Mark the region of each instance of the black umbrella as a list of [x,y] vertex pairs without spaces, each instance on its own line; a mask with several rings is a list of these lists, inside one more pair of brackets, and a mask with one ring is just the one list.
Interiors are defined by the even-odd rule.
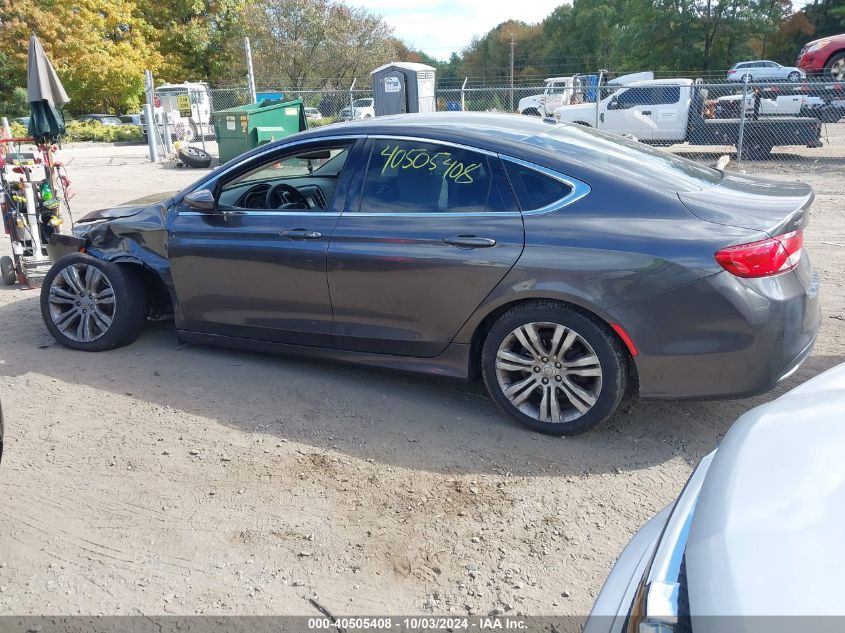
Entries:
[[30,119],[28,127],[28,135],[38,143],[43,144],[56,142],[65,130],[64,118],[59,110],[70,100],[37,37],[33,33],[29,45],[27,90],[30,107]]

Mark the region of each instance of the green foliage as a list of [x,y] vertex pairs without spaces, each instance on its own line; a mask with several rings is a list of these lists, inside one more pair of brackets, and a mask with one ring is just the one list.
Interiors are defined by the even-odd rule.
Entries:
[[15,86],[7,93],[3,94],[3,99],[0,103],[0,115],[10,117],[26,116],[29,112],[29,105],[27,101],[27,89],[20,86]]
[[89,120],[85,121],[69,121],[66,126],[66,135],[63,141],[70,142],[88,141],[97,142],[138,142],[143,140],[142,127],[131,125],[104,125],[96,121]]
[[11,133],[13,138],[23,138],[27,136],[27,127],[19,122],[11,122],[10,127]]
[[334,116],[332,117],[323,117],[320,119],[308,119],[308,129],[320,127],[338,122],[340,120],[339,117]]

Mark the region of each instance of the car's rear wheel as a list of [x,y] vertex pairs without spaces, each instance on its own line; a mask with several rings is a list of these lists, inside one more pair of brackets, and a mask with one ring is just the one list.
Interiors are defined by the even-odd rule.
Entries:
[[628,376],[628,365],[625,353],[611,330],[587,314],[561,303],[543,301],[521,304],[504,313],[490,329],[483,346],[481,363],[484,382],[491,397],[502,410],[534,430],[558,436],[581,433],[606,420],[617,408],[626,392]]
[[144,325],[148,309],[147,294],[139,275],[135,275],[130,269],[83,254],[71,254],[61,259],[49,270],[42,283],[41,296],[41,311],[46,326],[57,341],[70,348],[85,351],[100,351],[127,345],[136,339]]
[[799,72],[795,71],[789,73],[787,77],[788,81],[793,82],[797,82],[800,80],[801,76]]
[[829,59],[825,67],[825,76],[837,81],[845,81],[845,53],[838,53]]

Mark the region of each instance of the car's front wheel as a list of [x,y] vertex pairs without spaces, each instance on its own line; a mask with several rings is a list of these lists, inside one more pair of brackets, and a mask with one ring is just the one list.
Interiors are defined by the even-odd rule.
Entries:
[[489,394],[501,409],[532,429],[545,433],[562,436],[584,432],[609,418],[618,407],[626,392],[628,377],[628,363],[621,345],[610,330],[586,314],[564,304],[543,301],[527,303],[515,307],[503,314],[490,329],[482,349],[482,375]]
[[86,351],[100,351],[127,345],[136,339],[145,324],[148,308],[147,295],[141,279],[131,269],[84,254],[70,254],[58,261],[49,271],[42,283],[41,296],[41,311],[46,326],[57,341],[70,348]]

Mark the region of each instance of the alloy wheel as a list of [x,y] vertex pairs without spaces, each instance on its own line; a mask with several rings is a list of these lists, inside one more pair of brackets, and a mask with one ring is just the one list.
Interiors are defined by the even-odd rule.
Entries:
[[845,80],[845,58],[842,58],[833,63],[830,69],[831,76],[834,80],[839,81]]
[[48,296],[50,318],[58,330],[65,336],[74,341],[87,343],[98,339],[108,332],[115,315],[115,296],[113,287],[107,277],[96,267],[86,264],[71,264],[62,270],[53,280],[50,286]]
[[600,360],[591,345],[577,332],[560,324],[548,322],[532,322],[520,326],[512,331],[504,338],[497,351],[495,364],[498,386],[511,405],[524,414],[544,423],[565,423],[578,419],[591,410],[600,396],[602,384],[602,370]]

